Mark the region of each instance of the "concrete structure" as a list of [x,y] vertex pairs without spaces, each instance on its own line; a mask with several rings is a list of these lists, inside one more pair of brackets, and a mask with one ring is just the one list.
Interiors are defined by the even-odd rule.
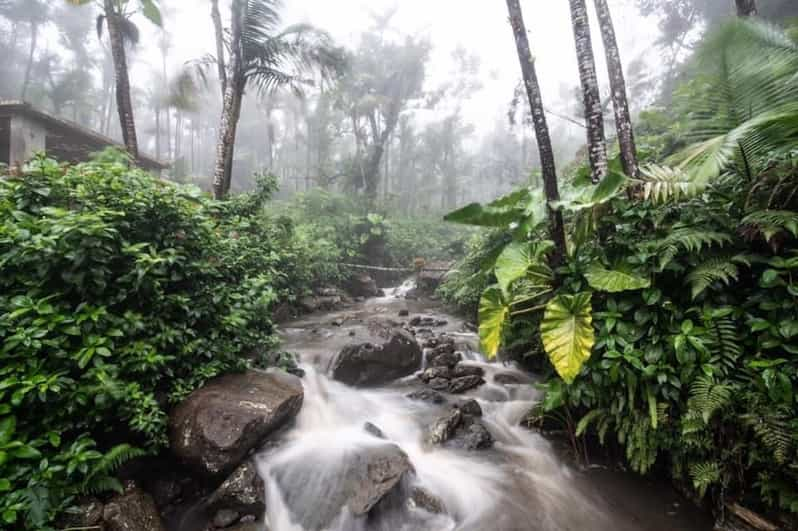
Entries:
[[[124,146],[107,137],[74,123],[43,112],[24,102],[0,100],[0,163],[12,166],[20,165],[31,158],[36,152],[44,151],[50,156],[62,162],[79,162],[87,160],[91,153],[101,151],[107,147],[114,146],[124,150]],[[158,174],[169,166],[148,156],[140,155],[138,162],[141,167]]]

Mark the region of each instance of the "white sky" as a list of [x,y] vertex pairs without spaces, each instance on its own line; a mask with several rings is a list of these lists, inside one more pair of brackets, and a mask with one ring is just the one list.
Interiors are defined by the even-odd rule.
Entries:
[[[465,117],[481,131],[491,128],[497,118],[505,113],[520,72],[512,34],[508,25],[506,2],[499,0],[284,0],[284,23],[309,22],[331,33],[341,45],[356,46],[359,34],[372,26],[370,12],[383,13],[392,7],[399,6],[391,24],[403,34],[428,37],[433,45],[433,54],[427,68],[430,87],[438,86],[452,69],[451,53],[459,44],[481,58],[483,87],[464,107]],[[562,90],[577,86],[579,82],[567,0],[521,0],[547,107],[570,114],[562,99]],[[160,0],[166,14],[165,25],[174,36],[171,63],[175,69],[186,61],[214,52],[213,31],[208,0]],[[658,35],[656,21],[640,17],[632,0],[610,0],[623,59],[627,63],[643,54],[654,67],[659,60],[659,52],[653,47]],[[143,37],[138,60],[159,65],[158,47],[148,45],[155,40]],[[592,35],[600,79],[607,80],[600,34],[596,27]],[[144,34],[154,37],[152,26],[139,20]],[[588,1],[592,23],[596,24],[592,2]],[[222,0],[223,17],[226,2]],[[146,68],[140,62],[136,69]]]

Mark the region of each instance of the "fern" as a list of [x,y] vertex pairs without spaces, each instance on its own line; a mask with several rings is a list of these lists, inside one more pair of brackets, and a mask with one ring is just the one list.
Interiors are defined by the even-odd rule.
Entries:
[[657,203],[690,199],[701,195],[706,187],[705,183],[697,182],[690,174],[680,169],[652,164],[640,169],[641,177],[639,182],[642,186],[644,199]]
[[790,211],[774,210],[759,210],[747,215],[741,222],[742,227],[752,227],[763,236],[766,241],[770,241],[775,235],[784,232],[788,232],[798,238],[798,213]]
[[651,246],[660,256],[660,269],[662,270],[681,252],[686,252],[694,254],[700,253],[704,249],[715,246],[722,247],[732,241],[732,237],[728,233],[699,229],[694,227],[676,226],[665,238],[652,242]]
[[707,289],[711,285],[716,282],[720,282],[728,286],[732,280],[737,280],[739,273],[738,267],[728,258],[715,257],[709,259],[693,269],[686,277],[686,282],[690,284],[693,300]]
[[740,338],[737,332],[737,324],[732,318],[725,317],[714,319],[706,324],[707,328],[710,332],[707,346],[712,354],[711,363],[715,366],[719,366],[726,373],[735,369],[737,362],[743,355]]
[[112,476],[123,464],[133,459],[146,455],[145,451],[131,446],[127,444],[121,444],[112,448],[93,464],[90,472],[86,477],[81,486],[80,490],[82,494],[97,494],[108,491],[114,491],[121,492],[122,487],[118,480]]
[[721,468],[719,463],[715,462],[703,462],[701,463],[694,463],[690,465],[689,470],[690,476],[693,482],[693,485],[699,493],[700,498],[704,497],[708,488],[712,485],[718,483],[721,477]]
[[757,413],[749,413],[743,416],[743,420],[753,431],[762,444],[772,452],[776,462],[783,465],[789,461],[797,435],[791,430],[789,422],[792,418],[782,413],[771,411],[761,407]]
[[695,412],[701,417],[705,424],[709,424],[712,417],[715,413],[731,404],[734,388],[731,384],[719,384],[711,377],[704,375],[697,378],[690,387],[690,398],[688,402],[689,412]]
[[583,416],[580,420],[577,425],[575,434],[578,438],[583,435],[593,421],[601,421],[602,417],[606,416],[607,414],[606,410],[602,409],[594,409]]

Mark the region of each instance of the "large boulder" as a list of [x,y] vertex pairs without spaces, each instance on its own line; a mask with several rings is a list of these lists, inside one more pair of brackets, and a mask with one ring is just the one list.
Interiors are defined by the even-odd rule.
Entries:
[[343,348],[336,358],[332,361],[331,370],[332,377],[336,380],[352,386],[372,386],[381,385],[412,374],[420,367],[422,360],[422,351],[414,337],[402,329],[395,329],[390,334],[390,338],[381,344],[367,343],[349,345]]
[[263,445],[268,436],[283,426],[299,412],[303,401],[303,390],[300,380],[294,376],[279,372],[249,371],[245,373],[227,375],[213,380],[193,393],[172,412],[170,419],[170,435],[172,452],[184,462],[204,475],[215,477],[228,475],[239,466],[250,452]]
[[379,289],[375,280],[369,274],[358,274],[349,279],[347,286],[347,290],[352,297],[364,297],[366,298],[379,296]]
[[296,459],[275,465],[271,470],[274,479],[285,491],[294,493],[284,501],[292,514],[294,521],[307,531],[319,531],[330,528],[345,507],[351,517],[361,517],[369,513],[374,506],[397,487],[402,478],[413,469],[407,456],[396,444],[375,440],[376,444],[362,445],[344,450],[332,461],[317,462],[314,450]]
[[164,531],[157,507],[151,496],[139,488],[132,482],[128,482],[123,493],[112,498],[105,506],[103,510],[103,518],[106,531]]

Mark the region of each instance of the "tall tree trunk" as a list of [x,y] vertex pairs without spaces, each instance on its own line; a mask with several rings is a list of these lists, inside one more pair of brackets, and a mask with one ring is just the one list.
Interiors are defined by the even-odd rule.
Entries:
[[156,159],[159,160],[161,159],[161,154],[162,150],[161,145],[161,109],[159,104],[155,110],[155,139]]
[[552,207],[552,204],[560,199],[558,189],[555,160],[534,61],[531,52],[519,0],[507,0],[510,23],[514,34],[517,47],[517,51],[532,115],[540,156],[544,186],[547,202],[550,235],[555,245],[555,250],[550,258],[551,264],[556,267],[561,264],[565,256],[566,246],[563,217],[560,211]]
[[116,98],[121,130],[125,146],[132,157],[137,160],[139,153],[130,88],[128,67],[121,28],[120,15],[116,9],[114,0],[104,0],[106,20],[114,63],[116,84]]
[[[165,106],[165,121],[166,129],[165,133],[166,143],[166,155],[167,159],[171,159],[172,151],[171,128],[171,112],[168,102]],[[169,90],[169,83],[167,69],[167,49],[165,45],[162,49],[162,70],[164,94],[168,94]]]
[[758,12],[756,5],[756,0],[735,0],[737,9],[737,14],[741,17],[745,17],[756,16]]
[[223,29],[221,17],[218,5],[218,0],[211,0],[211,17],[213,22],[215,33],[215,39],[217,58],[217,68],[223,98],[225,96],[227,81],[227,75],[224,51]]
[[31,21],[31,39],[29,49],[29,53],[23,82],[21,90],[21,100],[25,101],[30,81],[34,58],[35,52],[37,47],[38,39],[38,30],[39,28],[38,23]]
[[629,177],[636,178],[639,170],[636,151],[636,145],[627,96],[627,92],[622,63],[610,10],[606,0],[594,0],[602,35],[608,68],[615,114],[616,129],[620,148],[620,155],[624,171]]
[[592,181],[595,185],[606,176],[608,169],[606,142],[600,93],[597,77],[588,17],[585,0],[569,0],[581,83],[583,94],[588,147],[592,176]]

